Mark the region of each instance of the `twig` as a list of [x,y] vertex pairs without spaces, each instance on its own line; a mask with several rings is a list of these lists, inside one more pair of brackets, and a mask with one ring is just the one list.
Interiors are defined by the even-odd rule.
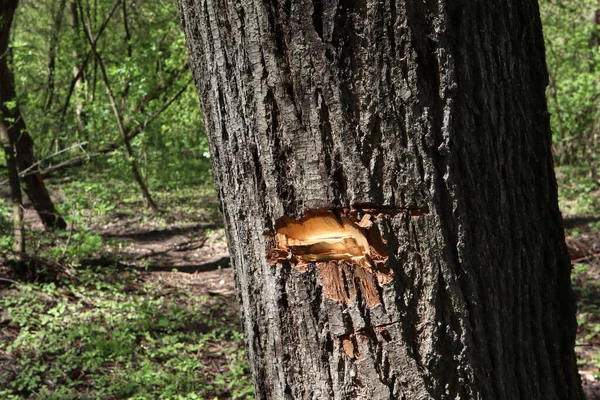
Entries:
[[[82,142],[84,143],[79,143],[54,153],[48,156],[43,159],[38,161],[19,173],[19,177],[21,178],[39,173],[41,171],[37,170],[31,171],[42,163],[58,155],[74,148],[78,147],[83,150],[82,145],[87,144],[87,142]],[[2,186],[9,182],[6,180],[0,182],[0,186]]]
[[600,259],[600,252],[596,252],[598,253],[593,253],[591,254],[580,258],[574,259],[571,260],[572,263],[577,263],[582,261],[586,261],[590,259]]
[[147,258],[159,255],[165,254],[171,251],[187,251],[192,250],[203,247],[209,237],[205,237],[199,244],[194,246],[189,246],[196,241],[192,240],[179,244],[174,245],[167,249],[162,251],[156,252],[152,250],[150,254],[140,255],[133,259],[136,261],[141,260]]
[[62,254],[60,258],[62,260],[64,257],[67,251],[71,241],[73,229],[75,224],[73,223],[72,223],[70,228],[68,238],[63,250]]
[[78,143],[74,145],[56,152],[38,161],[30,166],[26,169],[20,172],[20,177],[22,177],[35,167],[39,165],[45,161],[50,159],[69,150],[79,147],[80,149],[84,149],[81,147],[89,142],[84,142],[82,143]]
[[208,239],[208,237],[205,237],[199,244],[193,245],[191,244],[195,242],[192,240],[185,243],[180,244],[173,246],[176,247],[172,250],[181,252],[184,251],[188,251],[195,250],[204,246]]

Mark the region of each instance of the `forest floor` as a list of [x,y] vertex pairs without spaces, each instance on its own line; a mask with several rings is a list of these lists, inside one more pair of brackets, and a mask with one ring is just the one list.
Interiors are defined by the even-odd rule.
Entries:
[[[573,260],[572,284],[576,295],[578,311],[577,316],[578,328],[576,346],[575,350],[578,358],[578,364],[583,386],[587,396],[588,400],[600,400],[600,231],[597,224],[600,218],[594,218],[592,222],[585,222],[567,231],[566,241]],[[569,219],[565,219],[565,224],[570,223]],[[576,234],[571,233],[577,228]]]
[[[164,210],[155,216],[143,208],[133,189],[124,189],[118,183],[97,185],[76,180],[55,181],[53,187],[58,201],[70,211],[68,232],[48,237],[42,230],[34,212],[27,210],[30,250],[49,272],[42,274],[32,283],[18,282],[6,262],[0,262],[0,398],[9,400],[26,398],[39,399],[252,399],[252,386],[245,358],[227,246],[214,194],[211,189],[166,190],[154,193]],[[567,242],[574,266],[572,280],[578,303],[578,330],[576,350],[584,388],[590,400],[600,400],[600,213],[589,213],[590,208],[600,197],[600,188],[571,184],[558,173],[561,184],[561,206],[565,211]]]
[[560,207],[563,213],[566,241],[573,265],[572,276],[572,286],[576,296],[578,330],[575,350],[578,358],[578,365],[584,390],[589,400],[600,400],[600,181],[590,177],[589,170],[584,169],[562,168],[557,170],[557,175]]
[[[75,179],[52,181],[51,190],[69,223],[67,232],[50,235],[44,232],[36,214],[26,205],[29,251],[37,261],[37,277],[31,284],[17,279],[0,251],[0,399],[252,399],[253,393],[240,327],[227,246],[214,192],[211,188],[166,190],[152,193],[162,210],[156,215],[144,208],[135,189],[114,181],[97,184]],[[8,206],[0,201],[0,212],[8,213]]]

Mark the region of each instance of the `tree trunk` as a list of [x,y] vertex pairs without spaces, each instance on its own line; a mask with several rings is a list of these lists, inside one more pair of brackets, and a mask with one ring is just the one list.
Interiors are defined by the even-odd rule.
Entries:
[[49,112],[52,107],[55,95],[55,89],[56,61],[60,40],[61,30],[64,13],[66,6],[66,0],[60,0],[60,2],[53,21],[52,33],[50,39],[48,55],[48,79],[46,91],[44,111]]
[[[26,129],[25,123],[17,104],[13,76],[9,69],[7,59],[10,29],[19,0],[0,0],[1,13],[0,36],[0,109],[2,121],[6,126],[11,143],[15,150],[18,169],[22,172],[29,170],[35,165],[36,161],[33,152],[33,142]],[[66,228],[66,222],[56,211],[40,174],[25,174],[23,181],[25,185],[25,190],[40,218],[46,227],[62,229]]]
[[[123,141],[126,157],[136,181],[141,190],[145,206],[155,212],[159,211],[157,205],[153,200],[146,184],[140,172],[130,140],[125,129],[123,119],[113,92],[111,88],[107,73],[102,59],[96,48],[96,44],[92,36],[91,25],[91,20],[88,19],[87,28],[84,27],[84,31],[92,52],[93,52],[101,72],[106,91],[113,111],[119,132]],[[77,1],[82,17],[82,23],[84,23],[83,18],[84,17],[83,8],[80,0]]]
[[87,122],[86,114],[83,109],[83,98],[86,97],[84,92],[85,86],[85,70],[87,63],[83,63],[82,67],[78,64],[81,62],[80,56],[82,45],[81,30],[78,15],[78,9],[76,1],[71,1],[69,5],[70,17],[70,28],[73,40],[72,47],[73,68],[74,84],[75,109],[78,131],[81,136],[84,133]]
[[574,355],[575,305],[570,285],[570,265],[564,241],[550,148],[551,138],[544,93],[548,81],[537,1],[437,1],[179,0],[192,68],[205,115],[215,177],[225,221],[257,399],[583,399]]
[[0,121],[0,141],[4,151],[7,167],[11,197],[12,206],[13,234],[14,243],[13,244],[13,249],[18,260],[21,260],[25,252],[24,225],[24,217],[21,188],[14,148],[9,137],[7,128],[4,122]]

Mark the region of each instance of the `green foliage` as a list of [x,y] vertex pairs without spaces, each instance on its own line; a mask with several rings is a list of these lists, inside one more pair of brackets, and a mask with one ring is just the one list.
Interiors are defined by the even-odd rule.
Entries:
[[600,25],[594,23],[591,16],[598,8],[598,0],[562,0],[556,1],[542,0],[540,6],[545,38],[547,61],[550,78],[550,84],[548,90],[548,103],[553,131],[556,155],[559,162],[570,164],[598,160],[597,148],[600,144],[596,135],[600,135]]
[[16,337],[0,336],[0,350],[13,359],[12,371],[0,371],[1,398],[86,399],[202,399],[216,396],[237,399],[252,398],[252,389],[243,350],[243,340],[231,311],[204,298],[190,296],[186,288],[165,290],[154,284],[141,282],[139,274],[118,272],[110,269],[101,271],[81,270],[74,279],[44,284],[21,284],[13,294],[0,299],[0,306],[8,311],[10,332],[16,330]]
[[600,215],[600,186],[590,176],[590,172],[589,168],[582,166],[560,166],[556,168],[556,174],[559,192],[559,203],[561,211],[567,215]]
[[[197,97],[187,65],[187,52],[175,4],[172,0],[146,1],[126,2],[125,11],[121,4],[111,17],[97,43],[97,49],[106,67],[111,88],[115,95],[127,132],[133,132],[140,127],[142,132],[131,142],[151,191],[185,184],[211,182],[208,148]],[[95,152],[114,143],[122,143],[95,57],[88,56],[91,50],[82,29],[89,23],[94,36],[98,33],[115,3],[107,0],[82,3],[83,19],[80,12],[76,23],[71,19],[79,1],[66,1],[62,10],[60,1],[42,0],[34,2],[22,2],[17,11],[10,54],[11,67],[15,75],[18,100],[30,133],[34,138],[38,158],[43,159],[42,167],[52,165],[90,153],[92,165],[98,169],[110,168],[115,176],[131,181],[130,166],[121,151],[112,152],[108,158],[93,158]],[[82,81],[74,85],[74,68],[83,68]]]
[[10,230],[12,229],[11,214],[11,207],[7,200],[0,198],[0,247],[2,246],[1,244],[3,241],[2,236],[6,235],[10,236]]
[[[598,278],[598,265],[590,264],[576,264],[573,266],[572,283],[573,287],[578,299],[577,321],[579,329],[579,344],[584,345],[600,343],[600,281]],[[595,367],[596,371],[600,371],[600,349],[593,345],[588,351],[584,359],[582,358],[582,364],[590,363]],[[600,372],[596,372],[596,378],[600,378]]]

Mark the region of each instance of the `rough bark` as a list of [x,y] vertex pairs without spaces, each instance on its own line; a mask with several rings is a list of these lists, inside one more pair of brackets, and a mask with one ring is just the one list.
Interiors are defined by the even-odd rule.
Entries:
[[[216,182],[224,216],[257,399],[582,399],[574,352],[575,306],[570,286],[570,266],[563,235],[550,149],[551,139],[544,93],[548,81],[537,1],[474,1],[198,0],[178,0],[192,68],[204,111]],[[316,240],[309,232],[323,232]]]
[[[0,32],[0,109],[2,121],[8,128],[8,133],[11,143],[15,150],[15,155],[19,172],[28,171],[36,162],[33,152],[33,141],[26,129],[26,125],[19,108],[15,103],[16,99],[16,94],[14,86],[14,80],[7,61],[10,28],[18,5],[18,0],[0,0],[1,21]],[[23,182],[25,186],[25,190],[40,218],[46,227],[62,229],[66,228],[66,222],[56,211],[40,173],[23,176]]]

